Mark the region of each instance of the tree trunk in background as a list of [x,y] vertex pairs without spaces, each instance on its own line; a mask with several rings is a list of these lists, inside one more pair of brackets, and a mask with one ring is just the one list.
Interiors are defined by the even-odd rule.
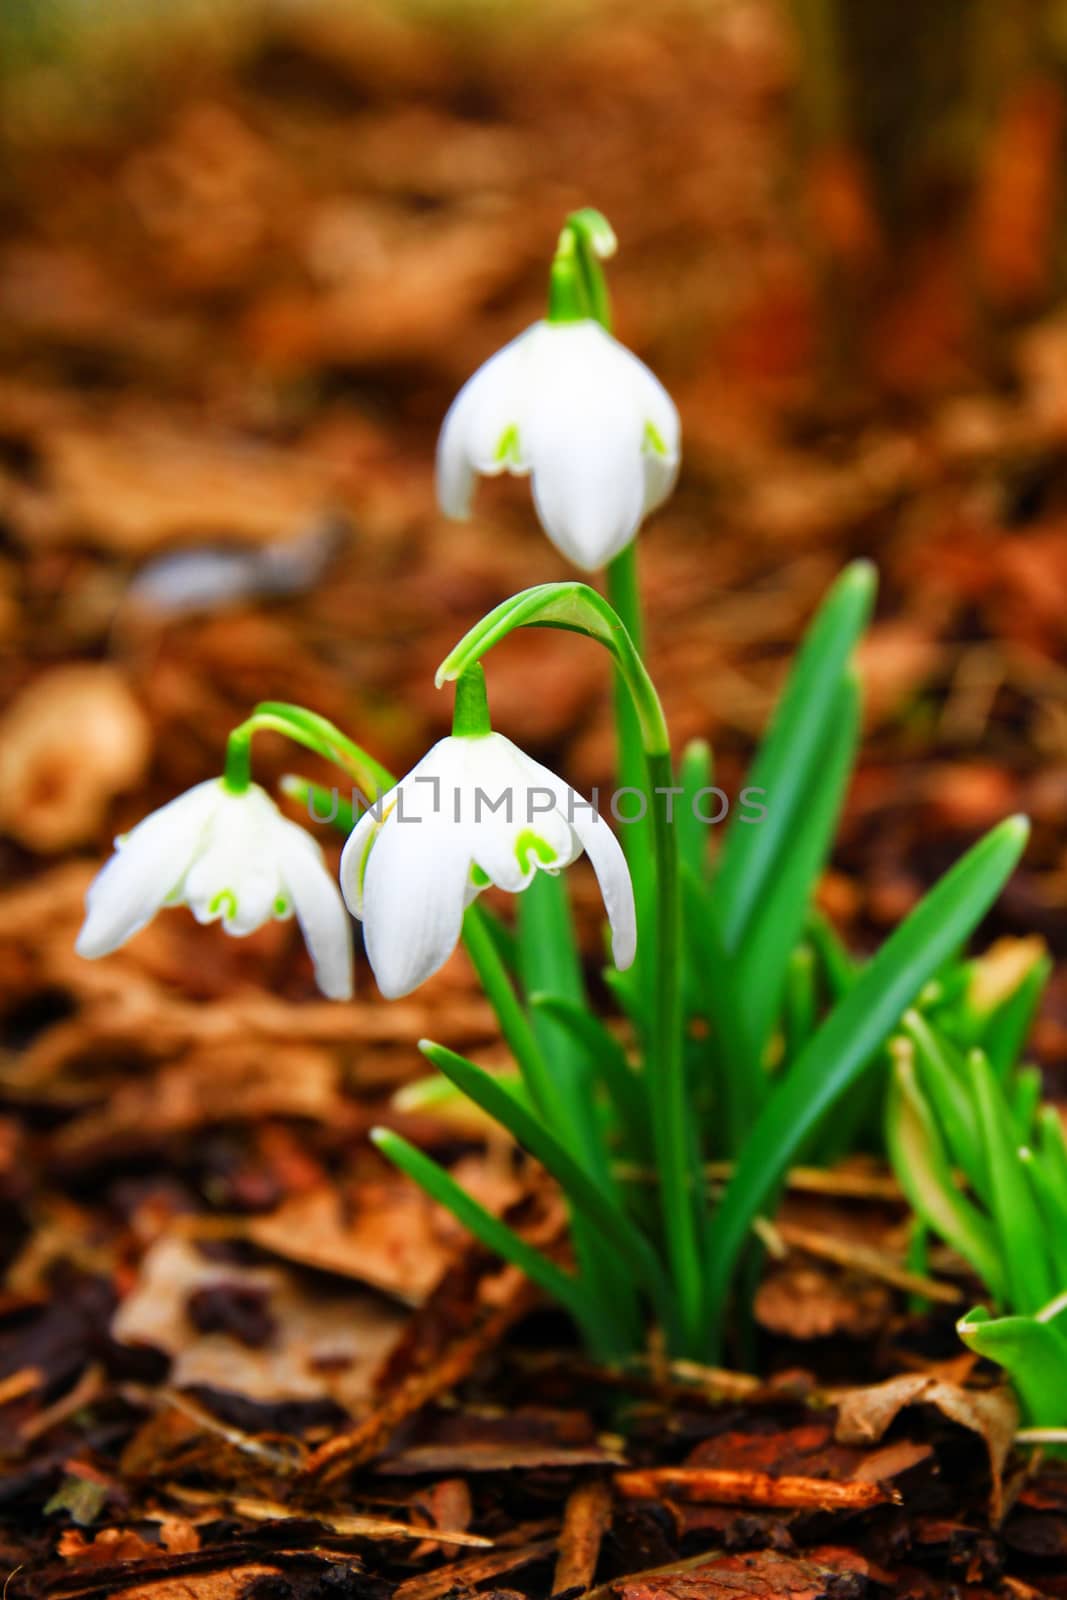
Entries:
[[798,111],[814,249],[820,258],[826,306],[826,370],[833,392],[872,377],[890,389],[911,394],[965,383],[976,368],[997,367],[999,329],[1007,320],[1043,309],[1063,287],[1061,231],[1067,5],[1061,0],[1014,4],[1009,0],[866,0],[790,0],[798,51]]

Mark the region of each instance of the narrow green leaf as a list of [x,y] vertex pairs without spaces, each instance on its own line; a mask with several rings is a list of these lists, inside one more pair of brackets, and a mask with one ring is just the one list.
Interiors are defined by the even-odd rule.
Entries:
[[648,1000],[643,988],[637,981],[637,963],[627,971],[620,972],[614,967],[605,967],[601,974],[603,982],[614,998],[623,1014],[631,1024],[646,1050],[651,1030],[651,1020]]
[[758,826],[743,826],[736,817],[729,826],[716,879],[717,907],[725,948],[736,950],[756,909],[769,891],[780,859],[787,853],[799,817],[806,811],[818,780],[817,763],[836,713],[840,685],[851,653],[868,619],[874,599],[876,575],[870,562],[855,562],[838,578],[808,631],[749,776],[749,786],[764,789],[769,813]]
[[679,854],[682,867],[692,873],[699,881],[705,877],[709,855],[709,824],[703,820],[703,816],[716,814],[709,807],[702,804],[701,791],[709,789],[712,783],[713,761],[711,747],[705,740],[690,741],[683,750],[678,775],[678,782],[683,792],[678,798],[675,812]]
[[1013,991],[1002,1000],[985,1023],[980,1042],[998,1079],[1003,1083],[1023,1051],[1052,971],[1052,961],[1046,952],[1038,956]]
[[352,831],[355,821],[354,809],[351,800],[339,794],[336,788],[330,790],[297,774],[285,774],[278,785],[285,797],[306,808],[310,821],[333,826],[338,833],[346,837]]
[[1009,1106],[983,1052],[974,1049],[967,1059],[990,1180],[991,1208],[1000,1243],[1009,1307],[1016,1312],[1034,1313],[1052,1297],[1058,1287],[1052,1280],[1044,1248],[1042,1223],[1019,1153]]
[[1035,1067],[1022,1067],[1011,1077],[1002,1081],[1010,1106],[1017,1143],[1030,1143],[1035,1135],[1037,1115],[1043,1091],[1043,1081],[1041,1071]]
[[[436,1073],[406,1083],[391,1097],[390,1104],[393,1109],[406,1115],[430,1113],[447,1121],[453,1119],[460,1121],[476,1113],[480,1119],[484,1115],[471,1106],[468,1097],[462,1094],[452,1082]],[[513,1070],[495,1074],[496,1080],[511,1096],[519,1098],[529,1109],[529,1100],[519,1072]]]
[[[824,867],[838,821],[857,746],[859,726],[859,690],[854,677],[846,676],[831,699],[832,713],[824,741],[817,751],[817,775],[812,782],[805,806],[795,815],[786,850],[781,851],[762,899],[752,907],[739,943],[734,944],[737,1004],[760,1059],[778,1018],[789,958],[803,931],[814,887]],[[769,819],[751,831],[757,832],[770,826]]]
[[670,1315],[670,1297],[663,1271],[649,1243],[633,1225],[612,1194],[598,1186],[579,1165],[562,1143],[536,1118],[501,1088],[494,1078],[472,1062],[445,1047],[423,1039],[419,1047],[423,1054],[464,1093],[510,1132],[515,1139],[556,1179],[572,1204],[598,1228],[602,1236],[642,1282],[662,1315]]
[[683,911],[688,940],[699,962],[705,1002],[718,1048],[718,1064],[713,1089],[721,1111],[722,1144],[726,1157],[734,1158],[766,1098],[770,1084],[746,1022],[739,1009],[735,964],[722,947],[715,916],[709,916],[705,887],[690,872],[682,870]]
[[[914,1214],[910,1220],[905,1265],[907,1270],[918,1277],[928,1276],[930,1272],[930,1229],[920,1216]],[[927,1314],[931,1308],[930,1301],[920,1293],[910,1293],[908,1299],[908,1310],[912,1315],[921,1316]]]
[[943,1134],[951,1161],[962,1170],[973,1189],[988,1202],[991,1198],[988,1173],[977,1111],[972,1101],[969,1082],[965,1082],[950,1053],[950,1049],[922,1014],[913,1008],[907,1011],[902,1020],[903,1032],[914,1046],[916,1078]]
[[810,944],[805,942],[796,946],[789,956],[786,975],[783,1012],[783,1026],[785,1057],[787,1064],[796,1058],[814,1031],[817,1013],[815,980],[816,966],[815,952]]
[[854,984],[861,965],[855,961],[832,925],[823,913],[814,908],[809,913],[807,934],[817,954],[823,979],[830,1001],[835,1002],[843,997]]
[[[591,1094],[577,1079],[578,1067],[573,1059],[568,1062],[569,1039],[556,1035],[551,1024],[531,1020],[516,994],[509,974],[504,967],[481,906],[471,905],[464,915],[464,943],[507,1041],[519,1065],[529,1097],[545,1121],[564,1130],[589,1165],[607,1181],[610,1171],[596,1126]],[[638,1334],[638,1307],[627,1280],[602,1255],[580,1215],[572,1219],[572,1237],[581,1273],[590,1297],[615,1307],[614,1340],[609,1345],[599,1336],[597,1347],[604,1358],[613,1357]],[[580,992],[580,976],[568,970],[563,930],[569,914],[565,901],[551,899],[560,884],[549,882],[546,900],[534,899],[535,937],[528,937],[520,953],[536,976],[543,967],[557,982]],[[555,921],[551,950],[535,941],[546,934],[546,923]],[[629,1339],[622,1336],[625,1328],[632,1330]],[[532,884],[526,894],[538,892]]]
[[584,1057],[591,1072],[603,1085],[630,1149],[638,1160],[653,1159],[645,1083],[629,1064],[625,1048],[593,1012],[556,996],[533,993],[529,999],[534,1016],[543,1015],[553,1020],[561,1030],[567,1032]]
[[[585,1004],[585,992],[565,882],[562,876],[539,872],[518,899],[519,975],[523,994],[546,993],[559,997],[580,1008]],[[589,1162],[601,1147],[583,1051],[576,1048],[572,1036],[543,1011],[531,1011],[531,1024],[542,1055],[568,1111],[569,1141]]]
[[519,957],[518,940],[515,933],[492,908],[483,902],[479,906],[479,911],[485,931],[495,950],[498,960],[510,977],[514,978],[518,976],[519,968]]
[[1025,1419],[1036,1426],[1057,1427],[1067,1425],[1067,1339],[1053,1324],[1031,1317],[1016,1315],[993,1319],[984,1307],[976,1307],[957,1323],[957,1332],[968,1348],[1006,1369],[1020,1398]]
[[1020,1161],[1029,1182],[1042,1223],[1041,1238],[1051,1264],[1055,1280],[1058,1284],[1067,1285],[1067,1211],[1061,1204],[1056,1187],[1039,1155],[1025,1145],[1019,1152]]
[[1042,1106],[1037,1113],[1038,1140],[1039,1154],[1049,1182],[1053,1187],[1060,1207],[1067,1216],[1067,1137],[1058,1111],[1053,1106]]
[[545,1120],[560,1121],[566,1112],[558,1085],[545,1060],[529,1018],[519,1000],[489,928],[484,907],[474,902],[465,910],[463,922],[463,940],[465,948],[507,1043],[519,1067],[531,1100]]
[[721,1313],[733,1269],[747,1240],[751,1224],[822,1117],[873,1060],[915,995],[985,915],[1017,862],[1029,832],[1024,818],[1012,818],[997,827],[975,846],[936,884],[863,970],[848,994],[825,1020],[787,1076],[777,1086],[748,1138],[711,1230],[709,1265],[709,1303]]
[[1003,1303],[1005,1282],[995,1229],[959,1191],[933,1115],[918,1086],[912,1061],[900,1055],[894,1064],[886,1122],[887,1141],[893,1169],[915,1212],[973,1267],[998,1303]]
[[563,1271],[470,1196],[440,1165],[390,1129],[376,1128],[370,1132],[370,1139],[386,1157],[415,1181],[436,1201],[441,1204],[487,1248],[519,1268],[547,1294],[568,1309],[585,1328],[595,1328],[601,1319],[601,1310],[590,1300],[579,1281]]

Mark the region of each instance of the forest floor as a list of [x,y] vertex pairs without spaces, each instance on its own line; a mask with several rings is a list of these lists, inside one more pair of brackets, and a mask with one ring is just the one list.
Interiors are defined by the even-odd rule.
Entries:
[[[1059,958],[1067,944],[1067,319],[1051,310],[1001,317],[993,336],[967,308],[962,254],[925,243],[885,289],[885,259],[823,171],[817,188],[852,266],[831,265],[790,126],[791,56],[764,4],[745,2],[696,20],[683,4],[555,29],[468,30],[318,9],[223,51],[191,37],[123,72],[31,70],[4,85],[0,190],[0,830],[0,1558],[6,1600],[43,1596],[293,1600],[337,1594],[429,1600],[457,1591],[633,1600],[1067,1594],[1067,1477],[1012,1453],[1013,1407],[957,1346],[952,1323],[978,1287],[939,1256],[920,1310],[902,1275],[906,1213],[885,1171],[869,1160],[792,1185],[757,1308],[760,1378],[649,1362],[623,1373],[589,1368],[568,1327],[378,1160],[364,1134],[384,1118],[432,1147],[482,1199],[543,1241],[560,1239],[560,1207],[535,1172],[461,1127],[391,1109],[427,1034],[489,1063],[502,1059],[492,1019],[461,956],[408,1000],[386,1005],[363,964],[353,1005],[322,1002],[291,924],[236,942],[173,912],[101,964],[73,955],[85,888],[117,831],[217,769],[227,731],[261,698],[313,705],[401,771],[449,726],[432,669],[476,617],[514,589],[567,574],[534,522],[524,484],[486,485],[470,524],[446,524],[433,508],[433,440],[449,398],[483,358],[539,314],[546,256],[568,209],[598,204],[622,240],[612,277],[620,335],[664,377],[685,419],[685,468],[677,495],[640,538],[652,666],[677,740],[711,738],[719,784],[733,797],[803,624],[845,560],[868,555],[882,576],[878,615],[861,655],[867,741],[821,902],[853,945],[870,948],[979,832],[1015,809],[1033,816],[1034,841],[982,938],[1041,936]],[[610,698],[596,651],[557,633],[517,637],[493,661],[494,723],[586,791],[611,772]],[[1057,975],[1033,1040],[1053,1094],[1067,1090],[1067,982]],[[575,869],[578,918],[592,953],[599,912],[592,879]],[[265,738],[256,758],[266,783],[288,770],[286,753]]]

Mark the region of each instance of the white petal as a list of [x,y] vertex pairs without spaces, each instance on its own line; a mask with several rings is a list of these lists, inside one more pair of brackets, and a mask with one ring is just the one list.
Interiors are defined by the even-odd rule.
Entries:
[[533,495],[538,517],[554,545],[576,566],[591,573],[605,566],[631,542],[640,524],[645,506],[645,472],[632,444],[607,437],[592,441],[579,458],[577,450],[583,446],[577,428],[568,428],[565,417],[556,417],[551,438],[541,433],[536,443],[537,463],[533,478]]
[[645,486],[643,510],[646,515],[666,500],[672,491],[677,480],[680,462],[677,456],[672,459],[656,451],[646,447],[643,458],[645,474]]
[[470,846],[475,864],[499,887],[513,894],[527,888],[538,868],[557,870],[571,863],[580,848],[569,824],[555,806],[555,789],[536,781],[531,790],[531,771],[539,772],[522,751],[503,735],[494,733],[480,739],[467,741],[468,753],[464,817],[471,821]]
[[556,789],[559,811],[569,822],[579,843],[586,851],[597,877],[612,933],[613,958],[617,968],[625,971],[632,963],[636,953],[637,927],[632,881],[622,847],[606,821],[578,794],[547,768],[536,762],[523,752],[519,752],[525,766],[538,776],[530,780]]
[[224,792],[223,800],[212,817],[201,854],[189,870],[181,895],[201,924],[220,919],[227,934],[244,938],[270,920],[282,887],[276,853],[276,827],[283,819],[268,794],[255,784],[239,796]]
[[[521,430],[518,425],[524,385],[522,375],[525,363],[525,349],[532,329],[514,339],[488,360],[463,386],[446,415],[438,441],[436,467],[437,498],[444,515],[461,520],[469,516],[475,473],[493,475],[505,470],[523,470]],[[512,447],[504,453],[501,448],[505,440]]]
[[210,817],[224,794],[218,779],[199,784],[144,819],[117,845],[116,853],[92,882],[87,895],[87,917],[75,945],[79,955],[95,959],[116,949],[151,920],[156,911],[178,890],[199,846]]
[[351,926],[338,887],[324,861],[317,843],[299,826],[279,817],[275,845],[283,883],[293,906],[314,965],[318,987],[331,999],[348,1000],[353,994],[353,968]]
[[385,822],[369,853],[364,879],[363,919],[366,950],[380,990],[386,998],[399,998],[415,989],[447,960],[459,940],[470,879],[471,860],[466,829],[439,818],[400,822],[395,811]]
[[631,967],[636,954],[637,936],[636,914],[632,882],[623,849],[606,821],[587,810],[580,809],[575,812],[574,829],[590,860],[599,884],[612,934],[612,951],[615,965],[620,971]]
[[635,358],[593,322],[550,328],[532,349],[523,431],[525,447],[532,464],[534,503],[547,533],[572,563],[591,571],[604,565],[632,540],[645,509],[646,475],[643,447],[647,417],[637,376],[648,372]]
[[645,365],[627,352],[636,367],[633,377],[636,402],[645,418],[645,431],[643,437],[643,456],[646,476],[644,509],[646,514],[663,502],[673,489],[679,472],[681,449],[681,428],[677,410],[668,392]]
[[361,920],[364,914],[363,896],[363,884],[367,853],[379,830],[380,822],[395,803],[395,789],[381,796],[374,807],[364,812],[355,825],[343,848],[340,861],[340,883],[345,902],[352,915]]

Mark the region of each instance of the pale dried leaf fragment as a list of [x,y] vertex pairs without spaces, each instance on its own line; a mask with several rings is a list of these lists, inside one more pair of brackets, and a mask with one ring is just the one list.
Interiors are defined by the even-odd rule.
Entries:
[[[348,1410],[367,1406],[377,1373],[404,1328],[404,1314],[368,1291],[319,1292],[317,1286],[301,1287],[282,1269],[213,1262],[200,1253],[190,1241],[174,1233],[161,1236],[143,1258],[136,1286],[121,1303],[112,1321],[112,1334],[120,1343],[160,1348],[174,1360],[170,1380],[174,1389],[205,1387],[236,1393],[257,1401],[332,1399]],[[244,1289],[264,1296],[274,1328],[261,1347],[252,1347],[227,1332],[198,1330],[187,1312],[191,1294],[208,1289]]]
[[121,417],[107,429],[86,425],[57,427],[50,438],[50,468],[55,485],[58,511],[52,536],[58,541],[77,536],[98,546],[132,556],[144,555],[170,545],[220,539],[263,545],[295,539],[320,524],[337,496],[320,467],[261,445],[182,430],[158,421]]
[[[418,1540],[422,1531],[420,1527],[390,1518],[354,1513],[332,1513],[315,1508],[313,1518],[338,1536],[377,1539]],[[301,1518],[306,1514],[289,1505],[247,1496],[237,1496],[230,1504],[237,1515],[259,1523],[280,1523]],[[492,1548],[493,1540],[461,1530],[437,1529],[437,1543],[483,1549]]]
[[361,1192],[359,1209],[351,1217],[345,1217],[340,1196],[327,1186],[293,1197],[272,1213],[249,1217],[243,1224],[244,1235],[261,1248],[299,1264],[369,1284],[412,1304],[421,1304],[440,1277],[452,1252],[434,1225],[434,1208],[421,1192],[408,1183],[391,1183],[369,1186],[369,1192]]
[[856,1339],[871,1337],[883,1323],[890,1301],[889,1291],[879,1283],[842,1280],[839,1274],[817,1265],[792,1263],[785,1267],[776,1267],[761,1284],[756,1296],[754,1310],[757,1322],[768,1330],[796,1340],[822,1339],[841,1334]]
[[152,742],[149,721],[118,670],[106,664],[73,663],[51,669],[30,683],[15,699],[0,722],[0,829],[28,848],[42,854],[55,853],[95,837],[114,796],[135,787],[146,773]]
[[297,1117],[343,1129],[356,1123],[356,1115],[341,1096],[336,1059],[324,1049],[296,1044],[266,1052],[252,1043],[195,1051],[153,1074],[128,1081],[114,1092],[107,1104],[69,1122],[56,1137],[54,1150],[66,1163],[94,1159],[113,1148],[153,1148],[167,1137],[214,1124],[267,1117]]

